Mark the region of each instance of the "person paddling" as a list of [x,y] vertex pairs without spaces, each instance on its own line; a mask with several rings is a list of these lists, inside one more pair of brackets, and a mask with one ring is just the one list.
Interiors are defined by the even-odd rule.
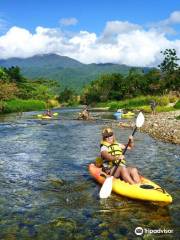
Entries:
[[47,116],[52,117],[53,116],[52,112],[48,109],[47,110],[44,114],[44,116]]
[[91,118],[88,108],[87,104],[81,113],[79,113],[79,118],[78,116],[79,119],[88,120]]
[[[103,161],[103,165],[102,170],[106,173],[111,175],[113,173],[114,169],[115,168],[118,161],[121,160],[121,162],[118,167],[115,173],[114,177],[116,178],[120,178],[126,182],[130,183],[131,184],[136,184],[140,182],[140,177],[136,168],[132,167],[127,167],[125,163],[127,163],[126,162],[123,155],[122,156],[122,151],[126,146],[123,144],[119,143],[115,140],[115,136],[112,129],[110,128],[104,128],[102,132],[102,140],[100,145],[101,157]],[[128,149],[132,149],[134,146],[133,136],[129,136],[130,142]]]

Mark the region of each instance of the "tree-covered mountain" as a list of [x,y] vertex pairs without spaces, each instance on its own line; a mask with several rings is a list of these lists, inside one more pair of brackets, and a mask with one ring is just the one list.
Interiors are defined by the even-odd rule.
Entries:
[[44,55],[37,55],[32,57],[26,58],[12,58],[5,60],[0,60],[0,66],[7,67],[16,66],[20,67],[23,75],[31,79],[42,78],[59,81],[62,87],[66,87],[65,86],[79,90],[88,83],[95,79],[100,75],[104,73],[120,73],[124,75],[128,73],[131,67],[125,65],[121,65],[109,63],[103,64],[83,64],[78,61],[71,58],[65,56],[61,56],[54,54],[46,54]]

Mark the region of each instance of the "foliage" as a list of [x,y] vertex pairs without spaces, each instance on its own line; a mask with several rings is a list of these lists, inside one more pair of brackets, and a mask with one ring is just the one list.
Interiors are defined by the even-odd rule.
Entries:
[[[84,64],[77,61],[71,58],[54,54],[45,54],[43,55],[39,55],[24,59],[16,58],[8,59],[0,62],[2,66],[6,67],[13,66],[19,66],[23,74],[26,78],[32,79],[36,79],[40,77],[47,79],[52,79],[57,81],[61,83],[61,88],[63,89],[66,87],[73,89],[77,92],[80,93],[83,87],[88,84],[99,76],[103,74],[112,73],[120,73],[124,75],[128,74],[130,67],[125,65],[113,64],[109,63],[103,64]],[[141,68],[138,68],[141,72]]]
[[17,96],[18,92],[18,89],[15,83],[9,83],[1,81],[0,82],[0,88],[1,86],[0,93],[0,101],[2,100],[6,100],[11,99]]
[[130,110],[135,108],[139,108],[137,107],[142,106],[149,105],[149,101],[153,98],[150,96],[142,96],[134,98],[121,101],[117,102],[114,102],[114,101],[108,104],[108,107],[113,110],[122,109],[126,109]]
[[17,112],[29,111],[34,110],[38,110],[45,109],[45,102],[38,100],[31,99],[27,100],[17,99],[12,99],[14,100],[9,100],[5,102],[4,101],[3,110],[4,113]]
[[174,106],[175,109],[180,109],[180,99]]
[[46,105],[47,110],[49,108],[59,107],[60,105],[58,100],[54,99],[49,99],[46,104],[47,106]]
[[[95,104],[99,102],[114,101],[119,101],[127,99],[136,97],[142,95],[153,95],[155,100],[157,100],[158,104],[161,106],[167,105],[169,102],[169,98],[165,97],[158,99],[157,95],[162,95],[166,94],[172,90],[180,90],[180,68],[176,62],[179,60],[174,49],[167,49],[164,53],[165,57],[164,61],[160,66],[160,70],[155,68],[145,72],[141,72],[134,68],[130,69],[129,73],[126,75],[122,75],[118,73],[106,74],[100,76],[84,88],[81,98],[81,102],[85,104]],[[116,104],[112,103],[113,104],[112,108],[115,108]]]
[[[23,77],[21,74],[19,67],[11,67],[9,68],[0,68],[0,84],[1,88],[0,93],[0,99],[1,103],[0,105],[0,109],[6,112],[19,111],[20,109],[27,110],[33,110],[38,108],[42,109],[42,104],[45,108],[45,104],[51,106],[55,103],[55,99],[53,104],[50,104],[49,101],[57,97],[60,90],[60,84],[55,81],[44,79],[38,79],[35,81],[29,80]],[[26,101],[22,101],[19,99],[28,100]],[[12,100],[17,98],[19,100]],[[56,99],[56,106],[58,105]],[[18,104],[18,106],[15,105]]]
[[58,98],[58,101],[64,103],[68,103],[70,105],[76,105],[77,103],[77,95],[75,91],[71,89],[66,87],[60,94]]
[[[46,101],[49,99],[53,98],[60,90],[60,84],[55,81],[43,79],[37,79],[36,81],[32,81],[27,79],[22,76],[19,67],[10,67],[9,69],[5,68],[0,68],[0,80],[1,88],[0,99],[10,99],[17,96],[18,97],[24,99],[28,99],[32,98],[41,100]],[[8,96],[9,93],[9,98]]]
[[151,112],[150,101],[153,100],[157,102],[158,104],[157,108],[156,109],[158,112],[174,110],[174,108],[168,106],[169,101],[169,97],[168,95],[160,96],[152,96],[148,95],[150,96],[141,96],[130,99],[128,99],[120,101],[110,101],[105,103],[99,104],[97,105],[100,107],[109,107],[110,110],[116,111],[117,109],[136,110],[142,110],[145,112]]
[[176,71],[179,67],[177,61],[179,61],[180,60],[177,56],[176,51],[175,49],[166,49],[165,51],[161,51],[161,52],[164,56],[164,58],[163,62],[159,65],[161,72],[169,75],[170,74],[174,73],[174,71]]
[[171,95],[170,93],[169,98],[169,102],[172,103],[176,103],[176,102],[178,99],[179,98],[175,95]]
[[164,51],[160,52],[163,53],[164,57],[164,59],[162,63],[159,66],[162,74],[161,81],[163,89],[174,90],[180,90],[180,68],[178,64],[179,59],[176,54],[176,50],[174,49],[167,49],[163,52]]

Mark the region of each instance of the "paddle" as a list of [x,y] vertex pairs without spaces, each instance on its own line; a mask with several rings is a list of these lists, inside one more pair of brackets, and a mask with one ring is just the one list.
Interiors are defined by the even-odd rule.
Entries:
[[[99,194],[100,198],[108,198],[111,194],[112,189],[112,185],[113,177],[121,161],[122,160],[119,160],[113,171],[112,175],[109,177],[107,177],[102,186]],[[144,121],[144,116],[141,111],[137,116],[136,121],[136,126],[133,131],[132,136],[134,135],[137,130],[137,128],[139,128],[143,125]],[[122,155],[123,153],[123,156],[126,152],[131,140],[129,139],[128,143],[123,151]]]

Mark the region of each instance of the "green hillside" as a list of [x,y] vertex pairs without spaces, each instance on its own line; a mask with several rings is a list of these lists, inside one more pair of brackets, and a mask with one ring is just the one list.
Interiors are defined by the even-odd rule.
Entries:
[[23,59],[21,58],[12,58],[5,60],[0,60],[0,66],[6,67],[17,66],[21,68],[23,75],[31,79],[40,78],[42,77],[48,79],[60,81],[62,87],[66,87],[65,86],[73,88],[79,91],[85,85],[96,78],[100,75],[104,73],[118,73],[127,74],[130,68],[129,66],[108,63],[106,64],[83,64],[71,58],[54,54],[48,54],[44,55],[39,55],[32,57]]

